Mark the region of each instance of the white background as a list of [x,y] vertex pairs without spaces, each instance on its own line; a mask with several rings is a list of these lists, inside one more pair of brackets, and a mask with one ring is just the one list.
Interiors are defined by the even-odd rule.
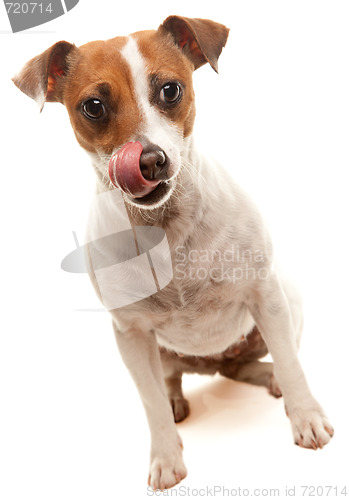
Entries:
[[63,273],[59,265],[63,257],[74,249],[73,229],[82,240],[84,219],[93,189],[93,173],[87,156],[77,145],[62,104],[47,104],[40,115],[35,103],[15,88],[10,79],[26,61],[62,38],[79,45],[97,38],[107,38],[157,26],[170,14],[209,18],[225,23],[231,29],[228,44],[219,62],[219,77],[207,65],[195,73],[197,104],[196,141],[223,162],[238,182],[254,197],[270,226],[279,260],[298,285],[304,297],[305,329],[300,355],[309,383],[330,417],[337,433],[326,449],[315,452],[294,447],[282,400],[273,400],[265,390],[219,378],[185,377],[184,388],[193,412],[188,420],[178,426],[184,441],[184,455],[189,474],[181,487],[198,489],[216,485],[228,488],[279,488],[282,498],[286,487],[297,487],[297,497],[301,497],[300,485],[337,485],[339,494],[347,479],[348,293],[348,235],[349,29],[349,9],[347,1],[225,1],[127,2],[81,0],[77,7],[63,17],[24,33],[11,34],[3,3],[0,7],[1,90],[0,95],[1,151],[1,298],[0,403],[0,498],[6,500],[70,500],[147,498],[149,433],[138,395],[118,353],[107,313],[80,310],[100,307],[86,276]]

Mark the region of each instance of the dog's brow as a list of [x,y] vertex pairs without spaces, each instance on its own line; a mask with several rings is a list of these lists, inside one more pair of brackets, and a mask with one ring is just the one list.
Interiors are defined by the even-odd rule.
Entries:
[[82,94],[80,96],[80,100],[82,103],[85,99],[93,97],[98,97],[102,98],[107,101],[111,101],[113,93],[112,94],[112,89],[109,83],[105,82],[101,82],[90,86],[84,89]]
[[158,84],[159,80],[159,75],[157,74],[152,74],[150,75],[149,76],[149,81],[151,86],[156,86]]
[[96,89],[100,95],[104,97],[109,98],[111,94],[111,88],[109,84],[110,83],[104,82],[103,83],[99,83],[96,87]]

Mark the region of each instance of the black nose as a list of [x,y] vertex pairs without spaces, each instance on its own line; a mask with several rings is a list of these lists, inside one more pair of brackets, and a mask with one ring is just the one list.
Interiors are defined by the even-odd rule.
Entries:
[[163,150],[159,147],[153,144],[148,145],[144,146],[140,159],[140,167],[143,177],[148,180],[163,180],[167,179],[167,172],[169,164],[168,158]]

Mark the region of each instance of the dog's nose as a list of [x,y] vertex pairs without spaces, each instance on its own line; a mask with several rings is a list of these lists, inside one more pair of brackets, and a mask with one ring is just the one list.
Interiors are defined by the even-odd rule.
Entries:
[[140,157],[140,169],[144,178],[148,180],[163,180],[167,179],[167,172],[169,164],[168,158],[163,150],[159,147],[153,144],[149,144],[144,147],[142,153]]

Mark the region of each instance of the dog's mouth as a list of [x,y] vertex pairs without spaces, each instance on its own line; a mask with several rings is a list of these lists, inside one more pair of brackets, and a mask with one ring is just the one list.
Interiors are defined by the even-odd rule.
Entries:
[[115,154],[110,158],[108,169],[109,177],[112,183],[115,187],[119,188],[129,197],[133,204],[140,205],[151,205],[160,201],[170,191],[169,181],[164,179],[154,178],[144,175],[141,166],[141,156],[144,148],[140,142],[128,142]]

